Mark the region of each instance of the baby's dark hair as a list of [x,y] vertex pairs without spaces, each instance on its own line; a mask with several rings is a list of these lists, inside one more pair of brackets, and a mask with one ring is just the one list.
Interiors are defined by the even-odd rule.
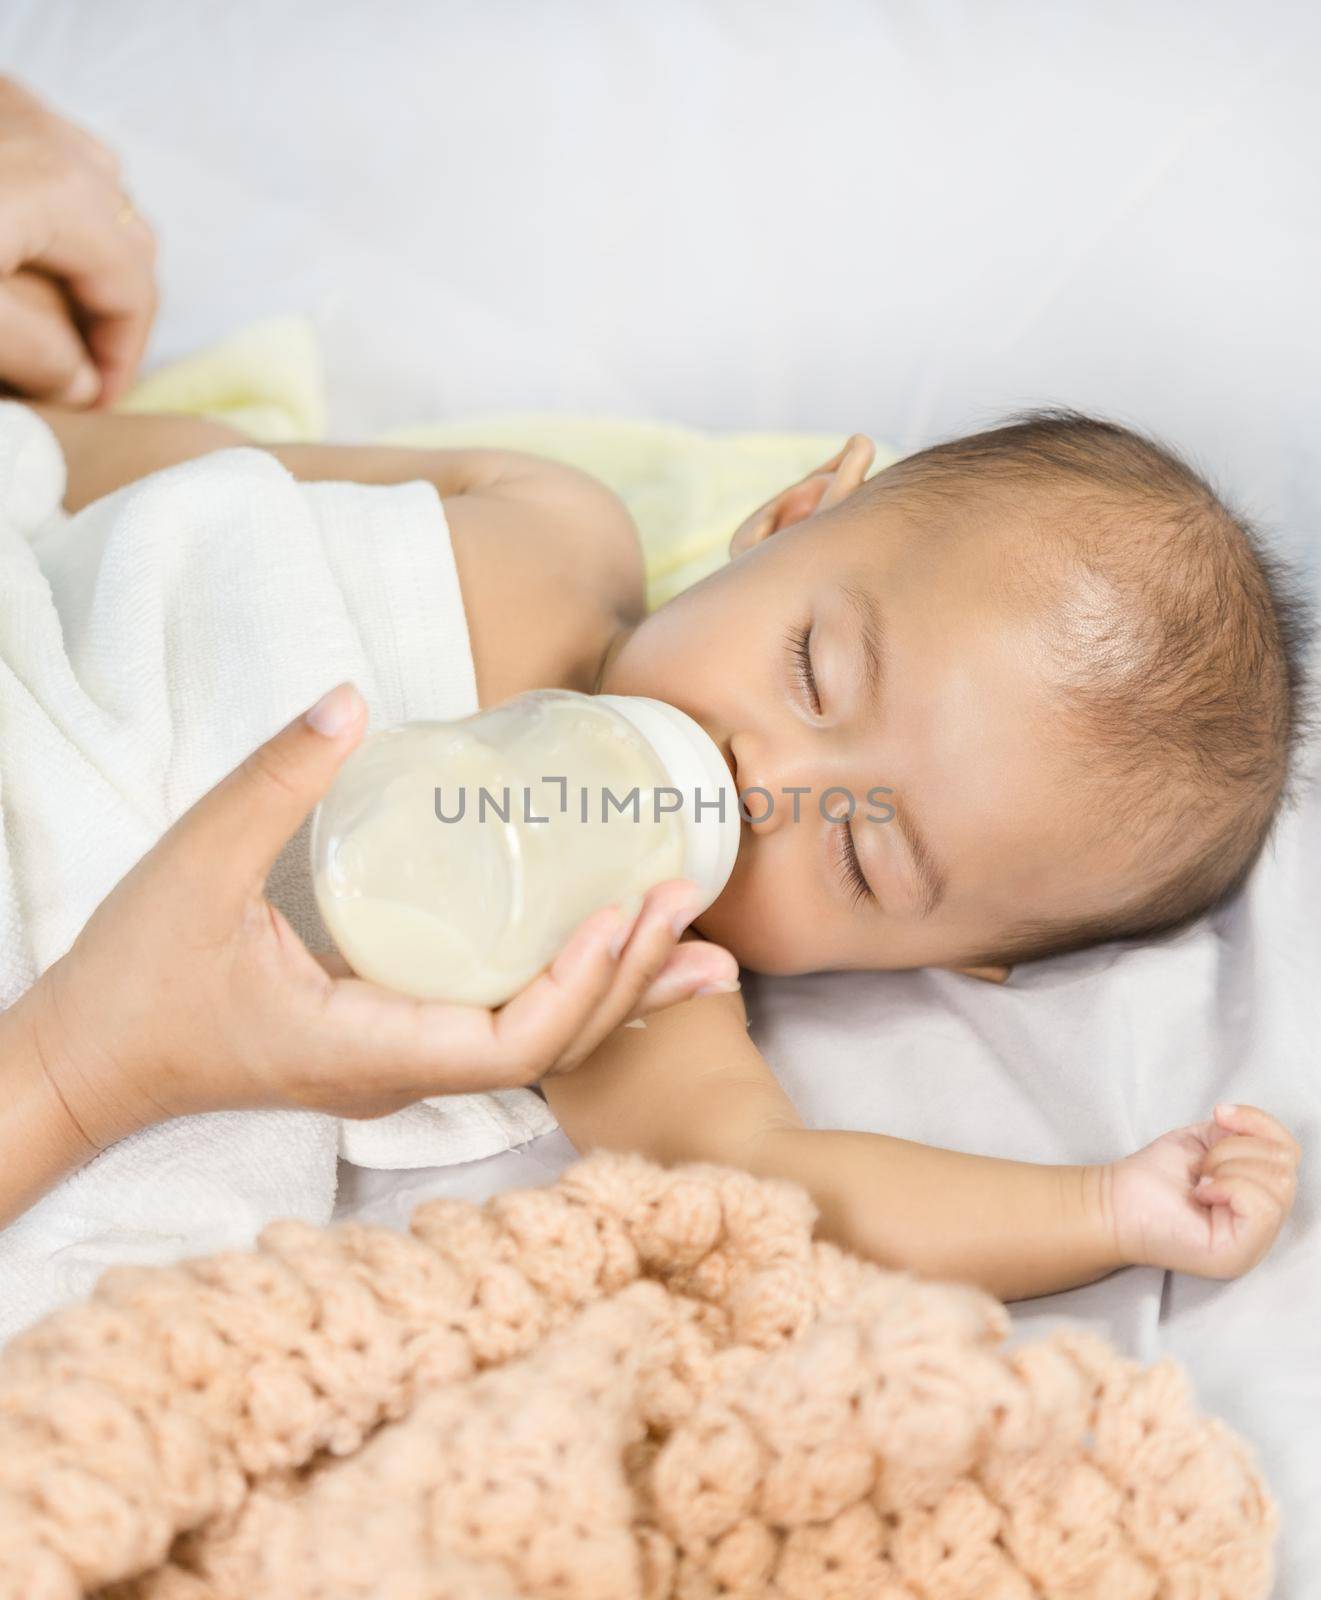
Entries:
[[[1244,885],[1283,812],[1297,804],[1301,756],[1318,723],[1307,658],[1317,642],[1317,619],[1302,576],[1175,451],[1126,427],[1064,409],[1025,413],[987,431],[925,449],[870,479],[858,494],[897,494],[914,514],[949,523],[998,503],[1017,511],[1018,545],[1004,563],[1004,593],[1038,601],[1064,715],[1045,734],[1085,756],[1089,770],[1107,783],[1105,812],[1090,830],[1093,837],[1125,831],[1150,882],[1123,906],[1066,920],[1024,919],[991,948],[966,954],[966,965],[1017,965],[1111,941],[1166,939],[1228,903]],[[1075,596],[1093,582],[1097,606],[1050,607],[1059,574],[1068,572]]]

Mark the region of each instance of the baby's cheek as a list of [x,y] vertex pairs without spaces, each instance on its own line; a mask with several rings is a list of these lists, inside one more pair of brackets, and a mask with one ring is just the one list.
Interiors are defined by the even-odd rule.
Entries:
[[754,971],[771,974],[810,970],[811,962],[801,947],[803,937],[801,923],[795,933],[796,919],[787,900],[779,901],[760,892],[750,893],[747,884],[732,881],[713,905],[695,919],[692,925],[703,937],[729,950],[742,966]]

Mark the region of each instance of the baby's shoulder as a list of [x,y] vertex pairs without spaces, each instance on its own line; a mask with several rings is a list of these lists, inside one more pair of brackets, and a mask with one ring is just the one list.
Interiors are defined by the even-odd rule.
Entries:
[[603,652],[618,630],[641,619],[645,605],[645,575],[638,529],[623,502],[604,485],[578,470],[547,461],[543,468],[472,493],[444,499],[444,505],[467,618],[480,703],[487,706],[527,689],[546,686],[589,690]]

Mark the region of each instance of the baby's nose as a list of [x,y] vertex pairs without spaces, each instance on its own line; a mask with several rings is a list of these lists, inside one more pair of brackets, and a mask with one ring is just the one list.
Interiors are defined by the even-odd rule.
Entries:
[[749,735],[733,736],[729,745],[729,758],[739,799],[740,816],[753,831],[760,834],[770,833],[786,823],[806,818],[816,801],[808,761],[786,747],[774,747]]

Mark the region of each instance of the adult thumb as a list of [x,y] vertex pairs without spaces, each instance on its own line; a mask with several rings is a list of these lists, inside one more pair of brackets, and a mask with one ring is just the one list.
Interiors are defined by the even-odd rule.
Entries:
[[227,880],[246,888],[263,884],[282,848],[327,791],[341,765],[360,740],[366,724],[366,705],[352,682],[335,687],[256,750],[208,792],[174,826],[180,848],[201,850],[204,859],[224,863]]

